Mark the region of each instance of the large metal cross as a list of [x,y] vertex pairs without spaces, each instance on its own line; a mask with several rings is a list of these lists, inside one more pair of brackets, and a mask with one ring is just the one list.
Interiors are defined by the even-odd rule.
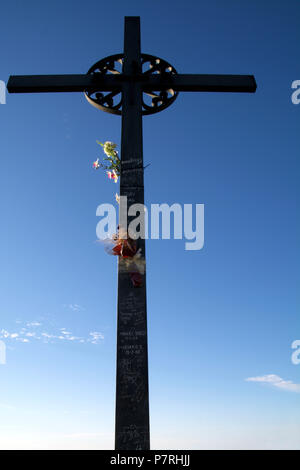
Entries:
[[[173,102],[180,91],[191,92],[256,92],[256,83],[253,75],[226,75],[178,74],[173,66],[160,58],[141,53],[140,40],[140,17],[125,17],[124,52],[101,60],[91,67],[87,74],[77,75],[57,75],[11,76],[6,87],[10,93],[64,92],[84,92],[87,99],[92,105],[102,110],[122,116],[120,196],[127,196],[128,206],[135,203],[144,203],[142,128],[142,116],[163,110]],[[149,421],[148,365],[146,297],[146,274],[143,275],[143,285],[139,288],[134,287],[119,260],[118,277],[117,361],[116,392],[115,449],[120,450],[146,450],[150,448]],[[145,240],[140,238],[137,244],[145,258]]]

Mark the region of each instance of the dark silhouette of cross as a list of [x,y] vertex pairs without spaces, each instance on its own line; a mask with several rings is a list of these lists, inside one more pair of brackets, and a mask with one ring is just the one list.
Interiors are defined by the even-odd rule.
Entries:
[[[9,93],[67,92],[84,92],[88,101],[99,109],[122,116],[120,195],[127,196],[128,206],[135,203],[144,203],[144,194],[142,128],[142,116],[158,112],[172,104],[179,92],[256,92],[256,83],[253,75],[222,75],[178,74],[173,66],[158,57],[141,53],[140,42],[140,17],[125,17],[124,54],[118,54],[101,60],[91,67],[87,74],[77,75],[58,75],[10,76],[7,86]],[[116,385],[116,403],[115,446],[116,450],[146,450],[150,448],[149,417],[148,367],[146,297],[146,273],[142,275],[143,283],[139,288],[134,287],[127,274],[122,267],[122,260],[119,258],[118,278],[117,362]],[[140,238],[137,244],[145,258],[145,239]]]

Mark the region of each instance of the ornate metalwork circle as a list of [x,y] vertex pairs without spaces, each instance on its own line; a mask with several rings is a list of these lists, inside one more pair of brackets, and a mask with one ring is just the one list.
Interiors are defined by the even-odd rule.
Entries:
[[[88,102],[97,108],[110,113],[120,115],[122,114],[122,96],[121,91],[101,92],[95,89],[93,90],[85,91],[85,96]],[[179,94],[172,89],[162,91],[143,92],[142,101],[142,114],[147,115],[159,112],[171,105]],[[164,75],[169,74],[177,74],[175,68],[163,59],[147,54],[141,54],[141,60],[142,76],[146,77],[147,75],[156,74]],[[88,74],[121,74],[123,65],[124,54],[116,54],[102,59],[96,63],[89,69]]]

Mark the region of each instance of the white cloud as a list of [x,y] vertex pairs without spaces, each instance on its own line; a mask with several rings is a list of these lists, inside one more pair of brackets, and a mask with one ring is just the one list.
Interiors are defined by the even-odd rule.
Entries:
[[273,374],[269,374],[269,375],[260,376],[247,378],[246,381],[265,383],[269,384],[270,385],[281,389],[298,393],[300,393],[300,384],[296,384],[289,380],[285,380],[280,377],[277,375]]
[[[26,328],[21,328],[19,332],[10,333],[10,332],[4,329],[0,330],[0,338],[7,339],[15,340],[20,342],[27,343],[31,340],[36,341],[41,340],[45,343],[52,343],[56,341],[69,341],[77,343],[82,343],[89,342],[94,344],[98,344],[105,337],[99,332],[95,331],[89,333],[87,337],[81,336],[76,336],[70,331],[69,331],[64,327],[49,332],[47,331],[41,331],[41,328],[34,331],[30,331]],[[32,322],[27,324],[27,326],[39,327],[42,324],[38,322]]]
[[6,338],[10,337],[10,333],[6,330],[2,329],[0,333],[0,335],[2,338]]
[[16,340],[20,339],[17,337],[19,337],[19,333],[10,333],[6,330],[2,329],[0,332],[0,338],[5,338],[18,339]]
[[84,307],[81,306],[75,303],[73,304],[69,304],[65,306],[67,307],[73,311],[81,311],[85,310]]
[[36,321],[32,321],[34,322],[29,322],[28,321],[27,326],[31,327],[29,326],[35,326],[33,327],[37,326],[41,326],[41,323]]
[[91,337],[88,341],[94,344],[98,344],[99,342],[99,341],[104,339],[104,335],[103,337],[102,333],[98,332],[94,331],[96,332],[90,332],[89,334],[92,338]]

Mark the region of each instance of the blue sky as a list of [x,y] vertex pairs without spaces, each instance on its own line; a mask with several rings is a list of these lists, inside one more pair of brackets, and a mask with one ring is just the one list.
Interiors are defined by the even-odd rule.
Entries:
[[[69,1],[12,1],[2,6],[0,80],[7,81],[10,74],[85,73],[96,60],[122,51],[124,15],[141,15],[142,51],[166,59],[181,73],[255,74],[258,85],[256,94],[181,93],[169,109],[144,119],[144,161],[151,164],[145,172],[145,203],[205,204],[205,245],[201,251],[185,251],[184,240],[148,240],[147,245],[147,280],[151,445],[152,449],[300,449],[299,402],[300,367],[291,362],[291,342],[300,338],[299,283],[299,133],[300,105],[291,104],[291,82],[299,78],[300,2],[295,0],[264,2],[258,0],[171,1]],[[112,449],[114,444],[114,419],[116,340],[116,260],[106,254],[102,246],[96,242],[97,205],[111,201],[117,186],[90,166],[102,153],[95,140],[111,140],[120,145],[120,117],[100,112],[88,104],[82,94],[7,95],[5,105],[0,104],[1,136],[1,213],[0,336],[6,347],[6,364],[0,364],[0,448],[49,448]]]

